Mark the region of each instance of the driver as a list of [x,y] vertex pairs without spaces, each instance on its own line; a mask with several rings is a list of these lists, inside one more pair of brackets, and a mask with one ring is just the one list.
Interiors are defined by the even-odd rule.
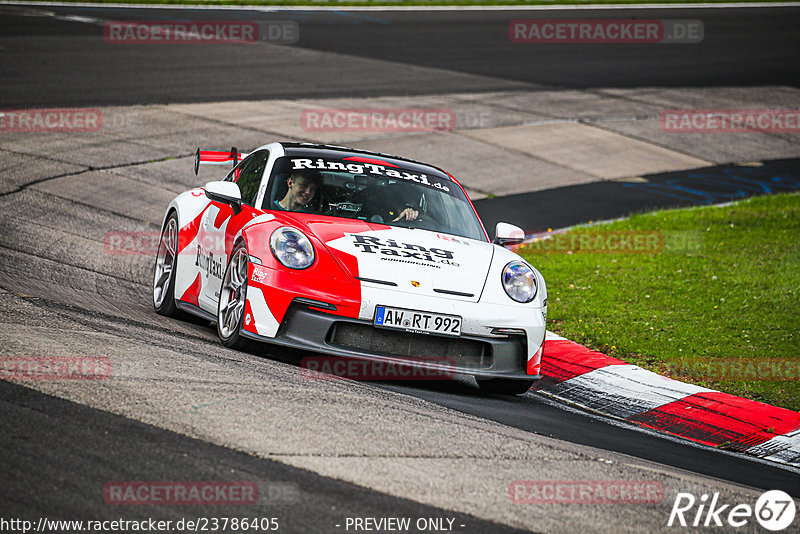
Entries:
[[308,212],[313,211],[307,206],[314,197],[323,180],[320,172],[314,169],[294,170],[287,179],[287,184],[288,188],[287,192],[281,200],[275,200],[274,202],[276,209],[301,212]]

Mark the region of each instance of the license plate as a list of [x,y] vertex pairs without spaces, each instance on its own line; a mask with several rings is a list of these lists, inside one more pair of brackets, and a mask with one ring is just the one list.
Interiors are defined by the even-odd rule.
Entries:
[[410,332],[446,335],[451,336],[460,336],[462,317],[449,315],[381,306],[377,306],[374,321],[375,326],[402,330]]

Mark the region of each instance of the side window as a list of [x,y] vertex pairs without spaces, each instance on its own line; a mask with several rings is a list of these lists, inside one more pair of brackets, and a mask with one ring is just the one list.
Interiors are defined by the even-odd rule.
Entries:
[[242,202],[247,205],[254,206],[259,189],[261,181],[270,153],[266,150],[261,150],[250,155],[244,160],[234,169],[229,174],[225,179],[227,181],[234,181],[240,187]]

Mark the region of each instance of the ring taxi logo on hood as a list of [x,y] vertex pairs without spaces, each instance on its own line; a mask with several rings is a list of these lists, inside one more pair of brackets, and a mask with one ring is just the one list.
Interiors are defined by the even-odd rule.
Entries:
[[356,163],[351,162],[335,161],[325,160],[321,158],[314,160],[307,158],[292,158],[292,170],[307,169],[328,170],[348,172],[355,174],[364,174],[366,170],[368,173],[389,178],[401,179],[441,190],[448,193],[450,189],[443,180],[420,173],[418,174],[397,169],[390,169],[383,165],[375,163],[360,162]]
[[436,247],[428,248],[421,245],[401,242],[391,238],[383,239],[377,237],[358,234],[349,234],[353,240],[353,245],[363,252],[371,254],[379,254],[429,262],[446,264],[456,266],[460,264],[453,262],[454,256],[453,251]]

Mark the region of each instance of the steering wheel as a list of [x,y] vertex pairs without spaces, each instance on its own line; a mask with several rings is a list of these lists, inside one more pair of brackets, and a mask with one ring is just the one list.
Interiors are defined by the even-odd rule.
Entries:
[[324,187],[319,187],[318,193],[316,201],[318,205],[318,213],[324,215],[332,215],[334,210],[330,205],[334,203],[332,198],[330,196],[326,191]]

